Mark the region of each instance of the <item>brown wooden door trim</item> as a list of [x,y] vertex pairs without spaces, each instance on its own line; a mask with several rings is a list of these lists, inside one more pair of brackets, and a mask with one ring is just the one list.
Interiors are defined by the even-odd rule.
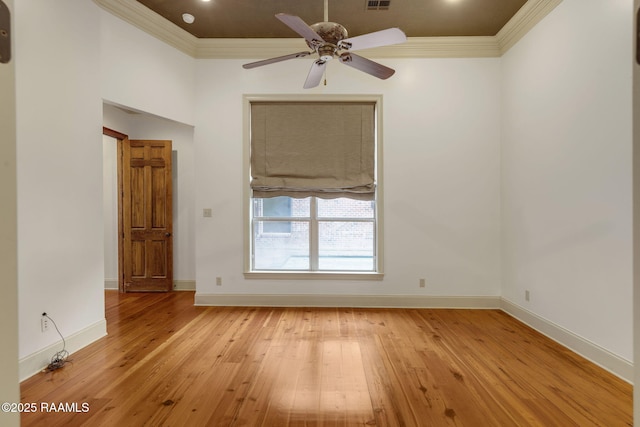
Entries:
[[128,135],[122,133],[112,129],[103,126],[103,135],[109,136],[118,140],[123,140],[128,138]]
[[103,127],[103,135],[105,135],[116,139],[117,143],[117,189],[118,195],[117,199],[118,207],[118,287],[120,292],[124,292],[124,273],[123,264],[124,260],[123,243],[124,236],[122,203],[123,193],[122,168],[122,149],[123,141],[128,139],[128,135],[106,127]]
[[123,155],[123,144],[128,140],[128,136],[125,135],[123,139],[117,139],[117,188],[118,196],[117,194],[118,206],[118,288],[121,293],[125,293],[124,278],[124,228],[123,205],[123,163],[122,159]]

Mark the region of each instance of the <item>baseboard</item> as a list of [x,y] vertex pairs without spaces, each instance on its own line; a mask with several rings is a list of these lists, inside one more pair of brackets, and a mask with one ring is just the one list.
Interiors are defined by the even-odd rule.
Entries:
[[528,310],[504,298],[501,298],[500,307],[503,311],[564,346],[633,385],[634,371],[633,363],[616,355],[592,342],[548,320],[543,318]]
[[[196,291],[195,280],[175,280],[173,290],[176,291]],[[104,284],[104,288],[107,290],[119,290],[119,283],[117,279],[105,279]]]
[[282,294],[278,295],[264,294],[260,295],[252,294],[195,294],[195,305],[200,306],[258,306],[281,307],[346,307],[369,308],[466,308],[487,309],[500,307],[500,297],[492,296],[449,297],[404,295],[342,295]]
[[195,280],[174,280],[174,285],[173,290],[176,291],[195,291],[196,289],[196,284]]
[[[62,340],[57,342],[19,360],[19,379],[22,381],[38,373],[48,366],[54,354],[62,349]],[[84,347],[107,335],[106,324],[106,318],[83,329],[65,338],[66,344],[66,349],[70,355]]]

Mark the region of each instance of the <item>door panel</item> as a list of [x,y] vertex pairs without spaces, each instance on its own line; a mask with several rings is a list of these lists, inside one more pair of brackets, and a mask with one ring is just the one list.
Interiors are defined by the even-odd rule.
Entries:
[[171,141],[139,140],[125,140],[122,145],[123,205],[123,258],[124,292],[147,291],[168,291],[172,289],[173,280],[172,219]]
[[165,190],[167,185],[164,168],[152,167],[151,172],[152,200],[152,221],[151,225],[153,229],[160,229],[162,230],[166,228],[166,211],[167,207],[166,192]]

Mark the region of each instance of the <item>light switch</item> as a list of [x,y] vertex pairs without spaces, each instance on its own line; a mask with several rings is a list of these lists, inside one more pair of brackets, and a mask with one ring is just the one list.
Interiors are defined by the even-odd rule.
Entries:
[[203,217],[212,217],[212,209],[210,208],[207,208],[203,209]]

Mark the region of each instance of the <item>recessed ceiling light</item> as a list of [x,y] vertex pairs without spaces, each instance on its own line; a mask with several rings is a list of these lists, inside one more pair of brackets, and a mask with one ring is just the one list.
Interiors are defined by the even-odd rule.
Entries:
[[195,17],[192,15],[188,13],[183,13],[182,16],[183,21],[188,24],[192,24],[195,20]]

